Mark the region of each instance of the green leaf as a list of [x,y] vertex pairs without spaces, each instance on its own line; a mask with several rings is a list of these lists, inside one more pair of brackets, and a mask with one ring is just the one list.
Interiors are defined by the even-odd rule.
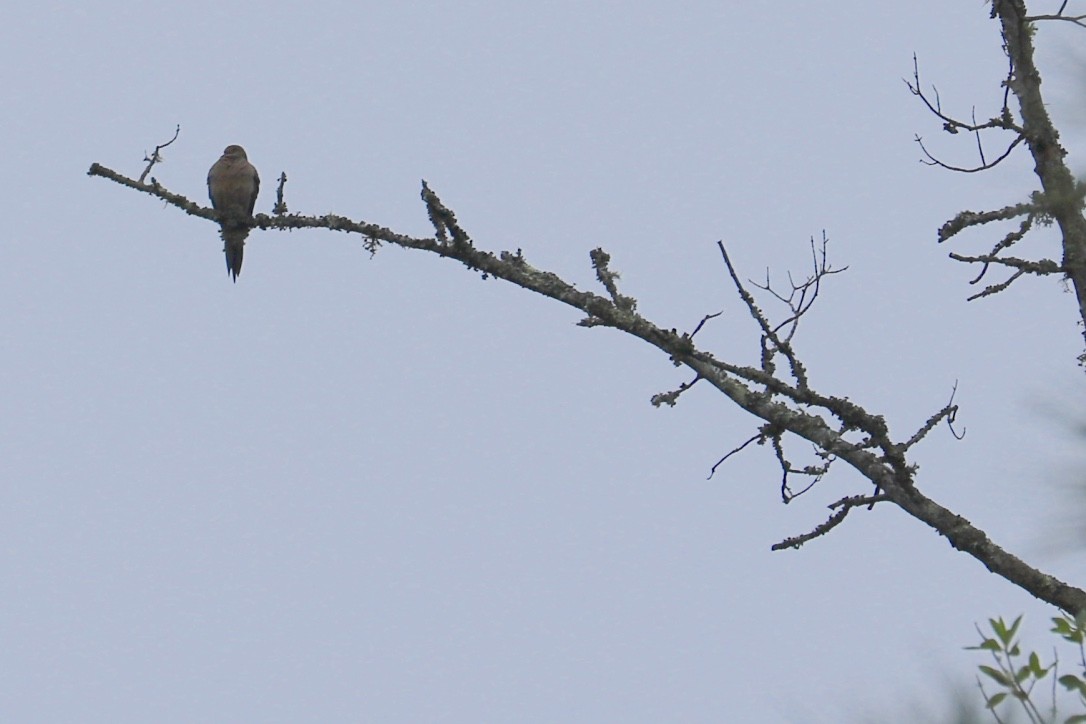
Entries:
[[1007,696],[1006,692],[1001,692],[995,694],[987,699],[986,704],[986,708],[992,709],[1002,702]]
[[998,638],[1005,641],[1007,632],[1006,626],[1002,618],[989,619],[989,623],[991,628]]
[[1086,720],[1086,715],[1075,715],[1070,717],[1065,720],[1065,724],[1083,724]]
[[1032,670],[1029,666],[1022,666],[1015,675],[1015,682],[1020,684],[1030,678]]
[[1004,673],[990,666],[984,665],[979,665],[979,670],[1003,686],[1010,688],[1011,682]]
[[1008,633],[1008,640],[1013,639],[1017,634],[1018,629],[1022,620],[1023,616],[1020,614],[1015,620],[1010,629]]
[[1035,652],[1031,652],[1029,659],[1029,667],[1034,676],[1038,679],[1044,678],[1051,668],[1042,667],[1039,657]]
[[964,650],[984,650],[996,652],[1001,650],[998,642],[993,639],[986,639],[978,646],[964,647]]
[[1077,692],[1081,695],[1086,695],[1086,684],[1076,676],[1068,674],[1059,677],[1058,682],[1068,690]]

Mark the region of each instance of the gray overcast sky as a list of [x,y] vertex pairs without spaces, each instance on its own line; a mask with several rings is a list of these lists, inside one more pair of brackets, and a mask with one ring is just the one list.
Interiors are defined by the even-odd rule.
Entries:
[[[917,452],[925,491],[1058,576],[1081,581],[1083,556],[1048,545],[1062,494],[1055,483],[1075,483],[1076,441],[1045,407],[1074,416],[1082,386],[1074,302],[1055,281],[1024,280],[998,298],[966,304],[973,272],[948,260],[934,233],[954,212],[1017,203],[1038,186],[1024,153],[993,173],[962,177],[920,165],[917,132],[950,161],[972,162],[972,140],[947,136],[904,87],[915,51],[950,112],[995,113],[1004,69],[998,30],[981,1],[896,3],[844,0],[833,3],[684,2],[426,3],[24,3],[6,9],[0,32],[3,234],[0,238],[0,481],[0,717],[7,721],[841,721],[920,700],[937,707],[950,678],[970,682],[975,620],[1024,612],[1039,632],[1049,612],[893,508],[854,514],[845,526],[798,552],[770,553],[769,545],[823,521],[828,501],[867,489],[843,466],[806,498],[781,506],[778,473],[766,449],[747,450],[707,481],[710,465],[753,432],[753,423],[706,387],[687,394],[676,409],[652,409],[649,398],[690,378],[656,351],[609,330],[578,328],[573,310],[427,255],[387,247],[371,259],[356,238],[330,233],[254,233],[238,284],[229,283],[215,227],[84,172],[93,160],[138,176],[143,153],[183,127],[154,176],[169,189],[204,203],[206,171],[228,143],[242,143],[265,180],[257,210],[269,212],[282,170],[292,212],[342,214],[418,235],[429,233],[418,184],[425,177],[484,249],[522,249],[530,262],[593,289],[588,250],[603,245],[643,313],[661,325],[690,329],[706,312],[726,312],[698,337],[712,351],[744,363],[756,355],[756,332],[728,282],[714,242],[723,238],[747,277],[807,271],[809,238],[827,230],[833,262],[851,269],[831,281],[798,339],[816,386],[884,413],[899,438],[921,425],[959,383],[961,443],[941,429]],[[1043,27],[1040,58],[1056,121],[1075,119],[1063,55],[1086,37],[1069,27]],[[961,251],[988,248],[996,231],[959,241]],[[1034,255],[1057,256],[1053,237],[1037,238]],[[1083,136],[1066,126],[1063,138],[1074,153]]]

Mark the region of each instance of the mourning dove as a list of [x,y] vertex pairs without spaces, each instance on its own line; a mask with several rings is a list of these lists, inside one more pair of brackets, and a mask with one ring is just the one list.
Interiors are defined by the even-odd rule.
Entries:
[[240,145],[231,145],[226,147],[221,158],[216,161],[209,171],[207,179],[209,194],[213,208],[219,213],[221,230],[228,272],[235,282],[242,266],[244,243],[250,228],[248,221],[252,216],[259,189],[259,176],[256,169],[247,159],[245,150]]

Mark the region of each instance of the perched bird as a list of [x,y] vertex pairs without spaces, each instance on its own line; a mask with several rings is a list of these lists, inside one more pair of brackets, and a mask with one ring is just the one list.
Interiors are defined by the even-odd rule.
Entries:
[[209,171],[207,179],[209,194],[213,208],[219,213],[221,230],[228,272],[235,282],[240,272],[243,258],[244,243],[250,228],[247,222],[252,216],[259,189],[259,176],[254,166],[248,161],[245,150],[240,145],[228,145],[224,151],[222,157],[215,162]]

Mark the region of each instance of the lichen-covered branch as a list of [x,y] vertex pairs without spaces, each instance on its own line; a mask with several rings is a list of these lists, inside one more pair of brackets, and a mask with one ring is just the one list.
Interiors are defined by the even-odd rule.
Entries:
[[997,221],[1008,220],[1019,216],[1028,215],[1032,216],[1036,209],[1036,205],[1031,203],[1020,203],[992,211],[979,212],[963,211],[947,222],[941,227],[938,233],[938,241],[942,243],[966,228],[982,225]]
[[[984,123],[965,123],[944,114],[936,92],[934,102],[922,91],[917,63],[914,56],[914,82],[907,82],[910,89],[943,124],[943,129],[952,134],[966,129],[976,135],[982,163],[972,168],[954,167],[939,161],[921,144],[921,149],[929,163],[953,170],[980,171],[993,167],[1020,145],[1030,152],[1041,189],[1032,193],[1028,201],[985,212],[963,211],[940,228],[937,239],[942,243],[967,228],[1024,217],[1018,228],[1006,233],[987,255],[950,254],[954,260],[981,265],[981,270],[971,284],[977,284],[994,265],[1014,269],[1008,277],[970,296],[971,301],[1004,291],[1024,275],[1044,275],[1058,272],[1067,276],[1075,292],[1084,335],[1086,331],[1086,218],[1082,215],[1086,186],[1076,180],[1064,161],[1066,155],[1042,97],[1040,75],[1035,63],[1033,40],[1037,21],[1063,20],[1084,28],[1083,15],[1065,15],[1066,1],[1054,14],[1028,15],[1025,0],[990,0],[992,18],[999,21],[1008,70],[1002,85],[1002,109],[1000,115]],[[1004,251],[1023,239],[1037,225],[1057,225],[1061,235],[1063,255],[1059,265],[1047,259],[1033,260],[1003,256]],[[1015,132],[1014,140],[1000,157],[990,162],[985,159],[980,133],[993,127]],[[1018,105],[1017,119],[1009,104],[1012,94]],[[1086,352],[1078,356],[1081,363],[1086,364]]]
[[796,549],[813,539],[824,535],[844,521],[845,517],[853,508],[865,506],[869,509],[877,503],[882,502],[888,499],[885,495],[876,495],[872,496],[851,496],[837,501],[829,506],[830,510],[837,509],[828,519],[807,533],[797,536],[788,538],[772,546],[772,550]]
[[1041,92],[1041,76],[1035,64],[1033,43],[1034,21],[1044,19],[1077,20],[1066,16],[1029,16],[1024,0],[992,0],[992,17],[999,20],[1007,54],[1013,70],[1007,81],[1008,87],[1018,101],[1022,134],[1034,162],[1034,170],[1041,184],[1045,210],[1055,222],[1061,234],[1063,250],[1062,268],[1068,276],[1075,291],[1081,317],[1086,323],[1086,219],[1083,215],[1083,190],[1064,161],[1066,153],[1059,140],[1059,135],[1051,120]]
[[[843,461],[861,474],[876,489],[872,495],[853,499],[838,515],[861,503],[891,502],[947,538],[951,545],[975,557],[987,568],[1038,597],[1072,613],[1086,607],[1086,593],[1037,570],[992,543],[983,531],[924,495],[916,483],[916,468],[906,456],[938,421],[952,418],[951,406],[944,407],[915,434],[896,443],[885,420],[847,398],[817,392],[800,364],[792,368],[795,384],[778,378],[767,369],[734,364],[696,347],[693,335],[662,327],[641,316],[617,289],[617,274],[610,269],[610,259],[601,249],[591,257],[607,296],[580,290],[552,273],[531,266],[520,251],[493,253],[477,247],[453,215],[424,181],[422,196],[435,231],[434,237],[413,237],[394,232],[384,227],[339,216],[256,215],[252,222],[259,229],[321,228],[360,235],[365,248],[374,252],[385,242],[454,259],[485,276],[501,279],[575,308],[586,315],[587,326],[605,326],[619,330],[660,350],[676,365],[686,367],[694,373],[694,382],[708,383],[738,407],[762,421],[761,432],[751,441],[771,441],[786,473],[800,473],[817,479],[826,469],[820,465],[795,467],[783,456],[782,436],[791,435],[811,443],[826,467],[833,460]],[[157,197],[192,215],[215,221],[215,212],[167,190],[157,183],[142,184],[95,163],[88,173]],[[765,316],[754,315],[761,333],[781,355],[786,347],[799,362],[794,349],[780,337]],[[683,387],[663,403],[673,402]]]

